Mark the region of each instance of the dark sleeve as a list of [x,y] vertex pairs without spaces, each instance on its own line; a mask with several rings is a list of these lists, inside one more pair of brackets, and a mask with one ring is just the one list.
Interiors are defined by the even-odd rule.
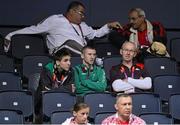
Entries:
[[159,22],[155,22],[154,24],[153,22],[153,27],[154,41],[157,41],[163,43],[166,47],[167,41],[167,36],[164,26]]
[[115,66],[113,66],[110,71],[109,73],[110,75],[110,82],[112,85],[112,83],[116,78],[116,73],[114,67]]
[[52,84],[53,80],[52,82],[52,76],[49,70],[48,70],[44,68],[41,73],[40,78],[40,84],[39,82],[41,89],[41,91],[47,90],[47,88],[51,89],[52,88]]
[[141,68],[142,76],[143,78],[148,77],[150,77],[150,75],[147,70],[143,68],[142,70]]
[[69,73],[68,72],[68,77],[65,82],[64,85],[64,87],[67,91],[72,92],[72,84],[76,83],[75,82],[74,74],[74,70],[71,69]]

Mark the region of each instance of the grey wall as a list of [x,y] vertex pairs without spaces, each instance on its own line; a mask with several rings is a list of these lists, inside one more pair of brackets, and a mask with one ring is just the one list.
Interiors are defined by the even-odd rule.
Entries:
[[[86,15],[86,21],[89,25],[96,26],[100,26],[106,23],[106,22],[113,21],[117,20],[123,24],[124,24],[128,21],[127,18],[127,14],[129,9],[133,7],[140,7],[144,9],[146,13],[148,19],[152,21],[159,21],[163,23],[166,28],[180,28],[180,0],[125,0],[81,0],[85,5],[87,10]],[[64,13],[67,7],[67,6],[71,0],[0,0],[0,25],[30,25],[35,24],[39,22],[43,19],[53,14],[62,13]]]

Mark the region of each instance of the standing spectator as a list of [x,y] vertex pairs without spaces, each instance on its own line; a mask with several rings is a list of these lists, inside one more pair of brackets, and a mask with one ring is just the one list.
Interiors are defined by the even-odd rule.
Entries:
[[90,110],[90,108],[87,104],[83,103],[76,103],[73,108],[73,117],[66,119],[66,121],[61,124],[64,125],[81,125],[79,124],[86,125],[90,125],[90,123],[88,123],[88,118]]
[[83,46],[81,57],[83,61],[83,63],[75,67],[75,81],[76,93],[79,95],[83,95],[89,92],[102,92],[106,90],[107,83],[104,69],[103,68],[95,65],[96,51],[92,46],[85,46],[84,48]]
[[[136,45],[140,50],[139,56],[138,57],[139,61],[143,62],[144,58],[147,56],[152,56],[149,52],[145,51],[154,43],[154,41],[156,45],[158,41],[158,45],[152,50],[151,48],[152,53],[156,54],[156,51],[159,55],[164,56],[165,56],[167,52],[166,49],[167,39],[166,32],[163,26],[160,22],[151,22],[146,19],[145,11],[140,8],[132,8],[129,12],[128,17],[129,15],[129,24],[126,25],[121,28],[118,29],[116,33],[116,31],[111,33],[109,38],[116,44],[118,44],[120,47],[124,41],[127,40],[135,43]],[[165,51],[158,53],[158,52],[160,49],[164,49],[165,46]],[[160,44],[162,45],[159,45]],[[163,45],[163,48],[162,47]]]
[[118,65],[112,67],[110,71],[110,80],[112,84],[112,87],[115,92],[126,92],[126,93],[145,90],[150,89],[152,85],[152,81],[147,72],[146,73],[142,66],[138,66],[138,64],[133,61],[133,58],[136,56],[137,50],[135,43],[133,42],[125,41],[127,42],[124,42],[121,49],[120,48],[120,53],[122,56],[122,62]]
[[108,23],[99,29],[98,30],[94,30],[93,28],[89,26],[83,21],[85,17],[85,6],[80,2],[76,1],[72,1],[69,5],[65,14],[52,15],[43,21],[36,25],[35,25],[9,33],[5,38],[4,48],[6,52],[8,51],[10,44],[11,38],[13,35],[20,34],[42,34],[42,33],[46,34],[46,43],[50,54],[64,47],[68,48],[69,49],[75,53],[80,54],[80,52],[81,48],[87,44],[86,40],[85,38],[89,39],[93,39],[95,37],[100,37],[106,34],[108,34],[111,28],[117,28],[121,27],[119,23],[117,22]]
[[144,125],[146,124],[145,121],[138,117],[133,114],[132,115],[132,110],[133,106],[132,97],[130,95],[126,94],[119,94],[118,96],[117,94],[115,108],[117,111],[117,113],[111,116],[110,116],[104,120],[102,121],[102,125],[124,125],[122,124],[127,125]]

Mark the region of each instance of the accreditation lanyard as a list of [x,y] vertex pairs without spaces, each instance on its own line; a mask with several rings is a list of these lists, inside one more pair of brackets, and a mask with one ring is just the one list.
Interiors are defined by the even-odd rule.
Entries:
[[73,24],[69,22],[74,30],[78,36],[83,36],[82,37],[84,46],[85,45],[86,45],[85,39],[82,29],[80,25],[78,25],[81,33],[81,35],[80,35],[76,29],[73,25]]
[[84,46],[85,44],[86,46],[86,43],[84,35],[81,27],[79,23],[78,25],[81,33],[81,35],[80,35],[76,29],[73,25],[68,19],[66,16],[64,16],[72,27],[78,36],[81,36],[82,36]]
[[[120,72],[123,73],[126,79],[128,78],[128,76],[126,72],[124,67],[122,65],[120,68]],[[136,67],[132,66],[131,71],[131,78],[134,78],[134,74],[135,68]]]

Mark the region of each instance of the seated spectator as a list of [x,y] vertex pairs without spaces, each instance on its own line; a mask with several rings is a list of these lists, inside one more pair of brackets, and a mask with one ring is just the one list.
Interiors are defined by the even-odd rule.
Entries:
[[118,65],[112,67],[110,71],[110,80],[112,84],[112,87],[115,92],[127,92],[125,93],[134,92],[139,92],[145,90],[150,89],[152,85],[152,81],[147,72],[146,73],[142,66],[141,67],[133,61],[133,58],[136,56],[137,50],[135,43],[133,42],[125,41],[127,42],[124,42],[121,49],[120,48],[120,53],[122,56],[122,62]]
[[68,50],[64,48],[65,49],[60,50],[54,54],[56,55],[53,56],[54,60],[54,61],[47,64],[42,71],[40,77],[39,89],[41,89],[41,91],[51,90],[51,89],[64,91],[73,92],[75,91],[74,86],[74,73],[71,67],[70,68],[71,64],[70,59],[71,59],[71,55]]
[[114,22],[108,23],[99,29],[95,30],[84,22],[85,14],[85,7],[81,2],[77,1],[72,1],[69,5],[65,14],[63,14],[53,15],[42,21],[39,24],[24,28],[10,33],[5,37],[4,50],[7,52],[9,48],[11,39],[11,37],[17,34],[42,34],[42,33],[46,35],[46,43],[50,54],[54,53],[58,50],[65,47],[69,49],[73,52],[77,54],[81,54],[80,52],[82,47],[86,45],[87,43],[86,39],[92,39],[95,37],[100,37],[105,35],[109,33],[111,28],[117,28],[121,27],[119,23],[118,22]]
[[54,54],[53,59],[54,57],[54,61],[47,64],[44,68],[41,73],[40,78],[39,86],[38,86],[35,98],[35,111],[37,115],[41,115],[41,106],[42,96],[41,92],[44,91],[55,90],[63,92],[68,92],[73,93],[75,92],[74,81],[74,70],[70,67],[71,65],[70,58],[71,60],[71,55],[67,49],[63,48]]
[[66,121],[61,124],[64,125],[81,125],[79,124],[86,125],[90,125],[90,123],[88,123],[88,118],[90,110],[90,108],[87,104],[83,103],[78,103],[74,105],[73,110],[73,117],[66,119]]
[[108,117],[102,121],[102,125],[124,125],[122,124],[127,125],[144,125],[146,124],[145,121],[138,117],[133,114],[132,115],[132,110],[133,106],[132,97],[130,95],[126,94],[118,94],[116,98],[116,101],[115,108],[117,111],[117,113],[113,115]]
[[83,95],[89,92],[102,92],[106,90],[107,83],[104,69],[103,69],[100,67],[95,65],[96,53],[96,49],[91,46],[85,46],[84,48],[83,46],[81,57],[83,61],[83,63],[75,67],[75,80],[76,94],[79,95]]
[[[129,11],[129,24],[125,25],[122,29],[120,27],[117,31],[112,32],[109,36],[109,39],[116,44],[118,44],[120,47],[122,44],[125,40],[133,42],[135,42],[135,45],[140,49],[140,53],[138,55],[138,61],[143,62],[143,61],[145,57],[153,56],[155,56],[150,53],[146,51],[155,41],[158,42],[159,42],[159,44],[164,44],[165,47],[167,43],[167,39],[166,32],[163,26],[160,22],[151,22],[146,19],[145,11],[140,8],[134,8]],[[158,47],[154,50],[151,51],[153,52],[151,53],[156,54],[155,52],[160,49],[162,45],[160,46],[156,46]],[[167,52],[167,51],[162,52],[164,53],[157,53],[161,56],[165,56]]]

